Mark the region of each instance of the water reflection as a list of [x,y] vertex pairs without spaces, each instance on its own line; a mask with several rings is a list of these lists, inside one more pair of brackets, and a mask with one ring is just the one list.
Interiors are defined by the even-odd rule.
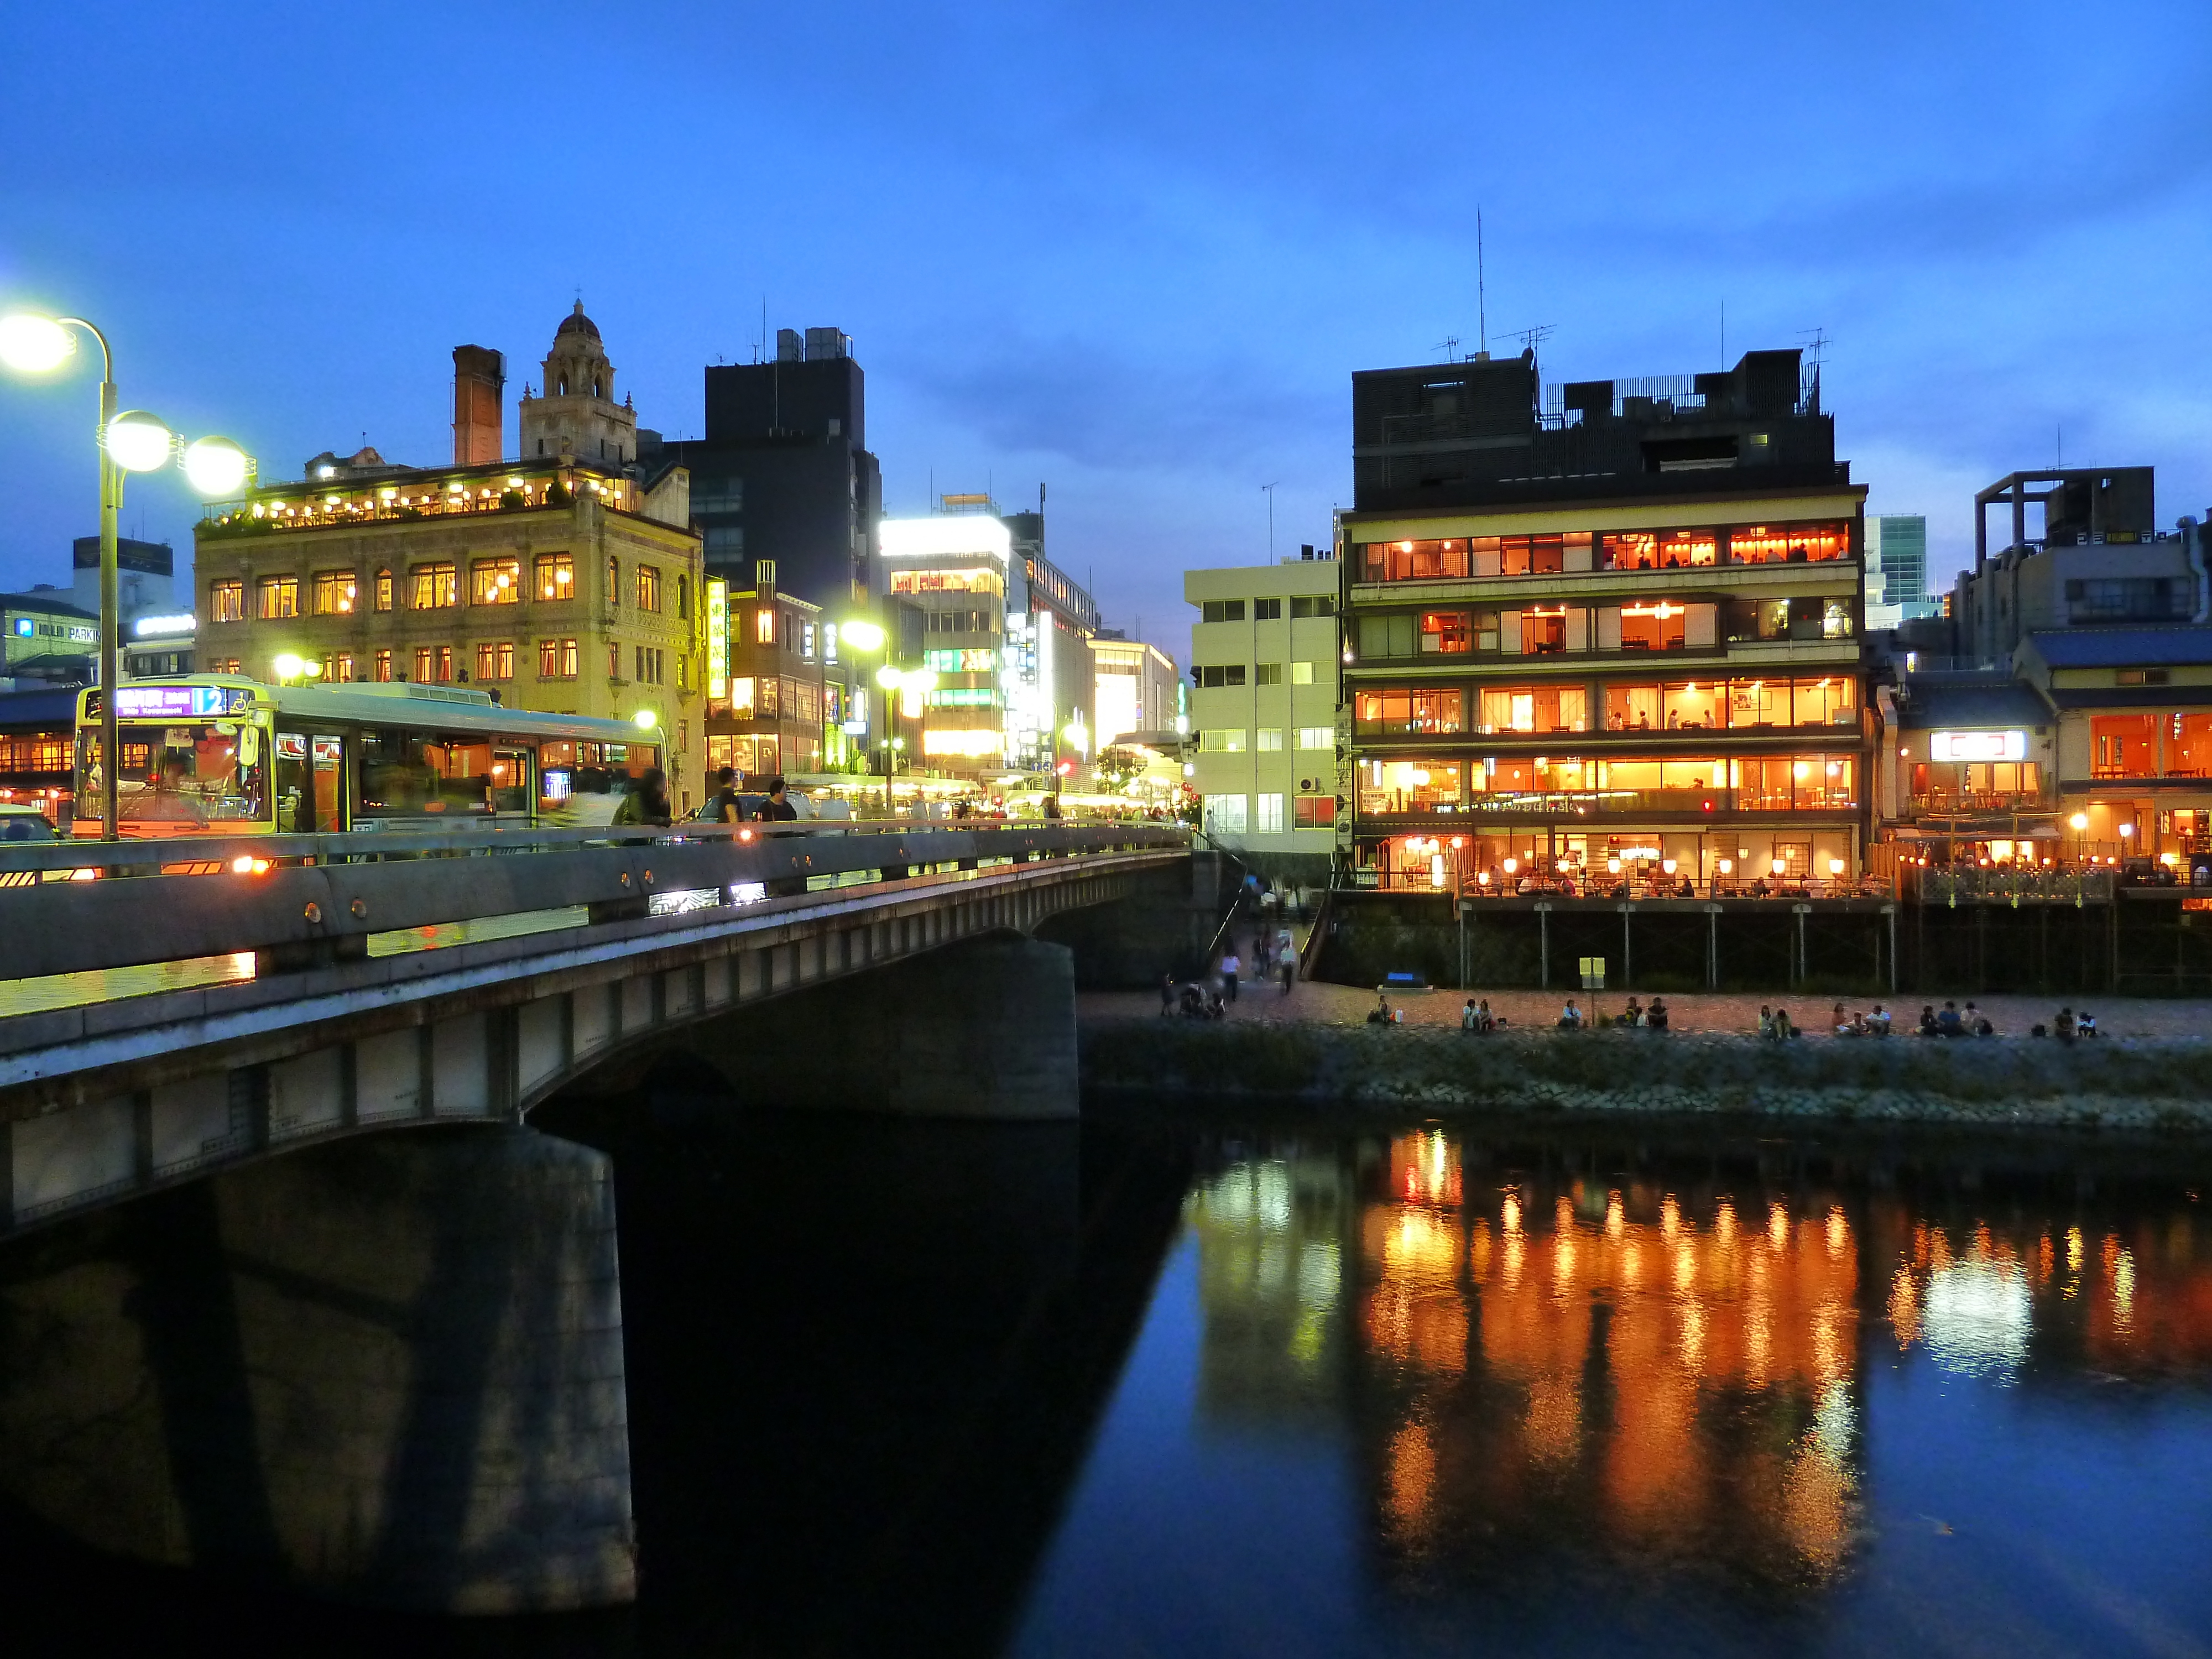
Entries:
[[1358,1318],[1366,1380],[1393,1407],[1376,1461],[1381,1545],[1398,1573],[1502,1570],[1534,1539],[1570,1535],[1631,1564],[1699,1555],[1773,1580],[1820,1582],[1844,1565],[1853,1531],[1859,1474],[1854,1342],[1859,1265],[1853,1229],[1840,1203],[1821,1198],[1740,1206],[1735,1197],[1675,1191],[1657,1182],[1521,1174],[1502,1181],[1468,1169],[1461,1143],[1437,1130],[1397,1137],[1387,1148],[1387,1180],[1359,1211]]
[[[1691,1145],[1612,1144],[1601,1133],[1465,1133],[1434,1125],[1394,1135],[1212,1137],[1186,1205],[1186,1230],[1016,1641],[1018,1654],[1194,1653],[1218,1645],[1273,1654],[1654,1651],[2139,1651],[2149,1634],[2212,1628],[2212,1594],[2195,1565],[2212,1512],[2200,1478],[2212,1447],[2212,1268],[2184,1154],[2013,1143],[1922,1149],[1870,1139],[1853,1149],[1711,1134]],[[1281,1494],[1329,1492],[1336,1459],[1345,1473],[1334,1514],[1286,1513]]]

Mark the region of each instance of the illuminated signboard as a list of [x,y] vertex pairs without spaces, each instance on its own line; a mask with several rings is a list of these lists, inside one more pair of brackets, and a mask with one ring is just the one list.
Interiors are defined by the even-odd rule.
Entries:
[[2027,752],[2027,732],[2017,729],[2006,731],[1955,732],[1935,731],[1929,736],[1929,757],[1933,761],[1966,763],[2014,762],[2024,759]]
[[726,580],[711,578],[707,584],[707,611],[708,656],[708,692],[711,699],[722,700],[727,696],[728,643],[728,590]]
[[195,617],[188,612],[173,615],[150,616],[139,618],[133,625],[133,635],[141,638],[189,634],[196,630]]
[[994,517],[975,514],[933,516],[921,519],[884,519],[878,524],[878,545],[883,556],[890,559],[960,557],[986,557],[1002,566],[1009,564],[1012,538],[1005,524]]
[[224,689],[218,686],[179,685],[143,685],[119,687],[116,692],[117,714],[119,719],[169,720],[212,718],[224,712]]

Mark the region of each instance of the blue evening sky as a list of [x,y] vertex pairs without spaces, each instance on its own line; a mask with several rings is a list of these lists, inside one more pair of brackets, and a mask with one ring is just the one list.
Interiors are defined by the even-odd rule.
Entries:
[[[838,325],[856,337],[891,511],[922,510],[929,490],[992,489],[1011,507],[1050,482],[1049,554],[1097,588],[1109,616],[1183,653],[1182,568],[1263,560],[1273,480],[1278,549],[1328,538],[1331,505],[1349,501],[1349,373],[1429,360],[1476,337],[1475,213],[1485,215],[1492,334],[1547,323],[1546,380],[1697,372],[1747,349],[1830,336],[1827,398],[1874,512],[1926,512],[1942,571],[1970,551],[1972,489],[2013,468],[2069,462],[2157,465],[2161,522],[2212,505],[2211,139],[2203,116],[2212,11],[2202,0],[1826,4],[1097,5],[501,7],[398,3],[355,8],[74,3],[12,7],[0,71],[0,301],[64,306],[100,320],[118,343],[125,403],[241,440],[280,478],[319,450],[371,442],[398,460],[447,459],[451,346],[471,341],[505,349],[517,393],[579,289],[647,426],[696,433],[703,363],[750,359],[766,295],[769,327]],[[67,580],[67,540],[94,527],[91,377],[52,386],[0,385],[0,436],[16,487],[0,527],[0,586]],[[124,528],[188,545],[191,503],[169,479],[135,483]]]

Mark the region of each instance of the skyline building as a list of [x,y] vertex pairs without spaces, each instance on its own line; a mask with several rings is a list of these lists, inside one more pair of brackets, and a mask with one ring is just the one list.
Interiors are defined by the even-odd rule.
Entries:
[[1905,622],[1942,616],[1942,600],[1929,592],[1927,582],[1927,533],[1925,515],[1874,515],[1868,518],[1864,595],[1867,631],[1870,633],[1896,629]]

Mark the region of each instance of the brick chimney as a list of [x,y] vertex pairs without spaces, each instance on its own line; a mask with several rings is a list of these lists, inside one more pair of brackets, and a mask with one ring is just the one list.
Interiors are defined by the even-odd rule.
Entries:
[[505,378],[503,354],[477,345],[462,345],[453,349],[453,463],[459,466],[495,463],[503,459],[503,392]]

